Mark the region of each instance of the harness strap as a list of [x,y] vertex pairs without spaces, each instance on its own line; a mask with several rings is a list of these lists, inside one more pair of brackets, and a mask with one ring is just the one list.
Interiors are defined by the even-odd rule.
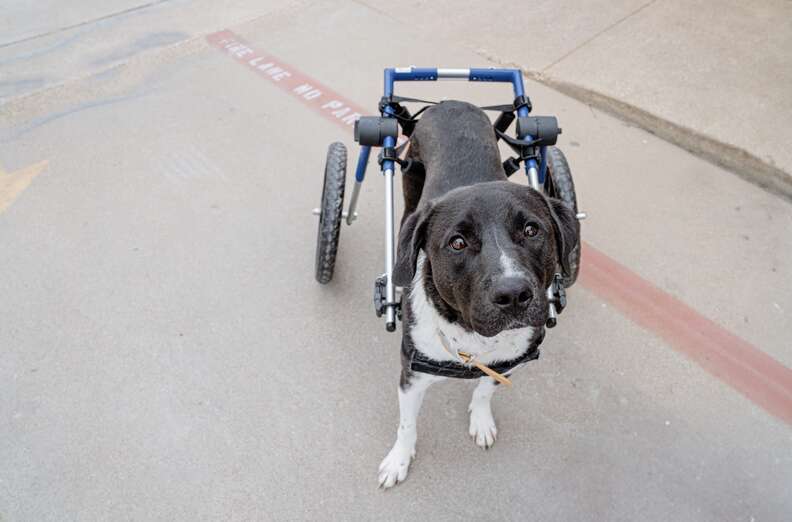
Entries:
[[[515,113],[520,107],[525,107],[530,111],[532,107],[530,99],[525,95],[516,97],[511,105],[501,105],[479,106],[481,110],[501,112],[493,124],[496,140],[503,139],[519,156],[507,159],[503,163],[504,173],[509,176],[518,170],[520,161],[524,161],[536,154],[529,152],[531,147],[535,145],[541,140],[526,141],[508,136],[505,132],[515,119]],[[410,137],[417,123],[419,115],[431,106],[442,102],[402,96],[392,95],[382,97],[379,104],[379,110],[384,116],[386,108],[391,107],[389,116],[395,118],[399,123],[405,136]],[[394,150],[384,154],[380,152],[380,164],[385,158],[400,164],[403,173],[425,173],[424,165],[417,160],[404,160],[399,157],[407,143],[407,141]],[[414,114],[401,104],[403,102],[414,102],[427,104]]]
[[440,103],[440,102],[415,98],[393,95],[389,97],[384,97],[381,101],[381,107],[383,102],[387,102],[388,101],[396,103],[405,102],[415,102],[424,103],[432,105]]
[[[488,375],[498,380],[478,366],[454,361],[440,361],[430,358],[414,348],[410,357],[410,370],[435,375],[447,377],[469,379],[479,378]],[[519,357],[513,360],[500,362],[485,367],[490,370],[504,376],[519,366],[530,361],[538,359],[540,355],[539,346],[545,337],[545,331],[543,327],[532,341],[528,349]],[[470,354],[458,352],[470,356]]]
[[478,361],[470,354],[461,351],[456,353],[462,361],[467,364],[472,364],[480,370],[498,382],[511,387],[512,383],[507,377]]
[[535,145],[541,142],[541,139],[528,140],[524,140],[512,137],[508,135],[496,128],[495,127],[495,132],[497,136],[505,141],[509,145],[516,150],[521,147],[530,147]]
[[489,111],[495,111],[505,113],[512,113],[515,109],[514,105],[503,104],[499,105],[482,106],[478,107],[482,110]]
[[[392,95],[382,97],[379,103],[379,111],[384,115],[386,107],[390,107],[393,111],[388,115],[398,120],[401,125],[403,133],[409,137],[413,131],[419,115],[431,106],[442,102],[434,101],[402,96]],[[504,132],[515,118],[514,112],[523,107],[527,107],[530,112],[532,107],[530,99],[524,95],[516,97],[512,104],[508,105],[504,104],[500,105],[479,106],[480,110],[501,112],[501,114],[495,124],[495,129]],[[400,104],[403,102],[410,102],[423,103],[427,105],[418,110],[415,114],[411,114],[408,109]]]
[[[483,106],[479,106],[480,110],[512,113],[521,107],[525,107],[531,110],[532,106],[529,98],[525,95],[516,98],[512,104],[504,104]],[[441,102],[402,96],[392,95],[388,97],[383,97],[380,101],[380,111],[390,104],[397,104],[403,102],[412,102],[423,103],[431,105],[439,104]]]
[[[409,137],[412,133],[417,122],[417,117],[432,105],[439,103],[434,101],[420,99],[401,96],[392,95],[387,97],[382,97],[379,104],[380,113],[385,114],[385,108],[389,107],[393,110],[389,115],[398,120],[402,128],[403,134]],[[415,114],[411,114],[408,109],[401,104],[401,102],[412,102],[425,103],[427,105],[418,110]]]
[[515,116],[513,112],[502,112],[498,117],[495,122],[493,126],[496,131],[496,137],[498,131],[505,132],[514,120]]
[[394,148],[383,148],[378,157],[378,163],[381,165],[383,161],[388,160],[393,161],[400,165],[403,174],[411,174],[420,176],[425,174],[425,169],[422,162],[414,158],[402,158],[401,155],[409,143],[408,139],[400,145]]

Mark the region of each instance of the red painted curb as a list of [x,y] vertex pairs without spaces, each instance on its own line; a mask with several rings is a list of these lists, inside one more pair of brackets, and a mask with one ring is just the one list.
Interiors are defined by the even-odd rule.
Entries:
[[[678,299],[660,289],[590,245],[583,242],[580,281],[584,287],[619,310],[622,314],[645,329],[657,335],[678,351],[770,413],[792,425],[792,371],[760,350],[699,313]],[[207,40],[239,62],[265,77],[324,117],[346,128],[350,127],[358,117],[368,112],[307,75],[269,55],[256,51],[231,31],[226,30],[207,36]]]
[[765,410],[792,425],[792,371],[762,351],[700,314],[680,300],[663,291],[590,245],[584,242],[583,247],[580,280],[584,287],[616,308],[624,315],[645,329],[655,334],[713,375],[744,395]]
[[325,118],[342,126],[351,128],[356,120],[367,111],[346,99],[328,87],[270,55],[256,51],[231,31],[226,30],[207,35],[207,40],[213,45],[223,50],[235,60],[268,79],[274,84],[299,100]]

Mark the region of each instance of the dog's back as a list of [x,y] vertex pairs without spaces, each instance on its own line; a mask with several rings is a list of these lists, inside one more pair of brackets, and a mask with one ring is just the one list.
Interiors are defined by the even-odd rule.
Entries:
[[506,180],[492,124],[486,114],[476,106],[465,102],[452,100],[442,102],[426,110],[415,127],[408,156],[418,159],[423,163],[426,174],[420,196],[423,201],[437,197],[455,188],[481,182]]

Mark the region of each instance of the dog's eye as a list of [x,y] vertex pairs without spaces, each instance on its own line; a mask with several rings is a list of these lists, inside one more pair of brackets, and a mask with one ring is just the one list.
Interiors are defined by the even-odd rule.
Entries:
[[534,223],[529,223],[525,225],[524,230],[524,234],[528,237],[534,237],[538,235],[539,231],[539,230],[538,226]]
[[458,235],[451,238],[449,242],[449,246],[453,249],[457,251],[462,250],[467,247],[467,242],[460,236]]

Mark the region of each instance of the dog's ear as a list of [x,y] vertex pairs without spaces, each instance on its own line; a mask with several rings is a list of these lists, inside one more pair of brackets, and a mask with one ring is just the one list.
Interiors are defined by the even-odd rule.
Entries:
[[395,285],[404,287],[410,284],[415,274],[418,252],[425,246],[427,227],[432,210],[429,206],[417,209],[407,217],[402,226],[399,233],[397,254],[393,274],[393,280]]
[[552,219],[555,230],[556,242],[559,259],[559,262],[565,275],[570,275],[571,271],[569,260],[571,252],[579,242],[580,235],[579,231],[580,227],[575,210],[568,204],[558,199],[545,197]]

